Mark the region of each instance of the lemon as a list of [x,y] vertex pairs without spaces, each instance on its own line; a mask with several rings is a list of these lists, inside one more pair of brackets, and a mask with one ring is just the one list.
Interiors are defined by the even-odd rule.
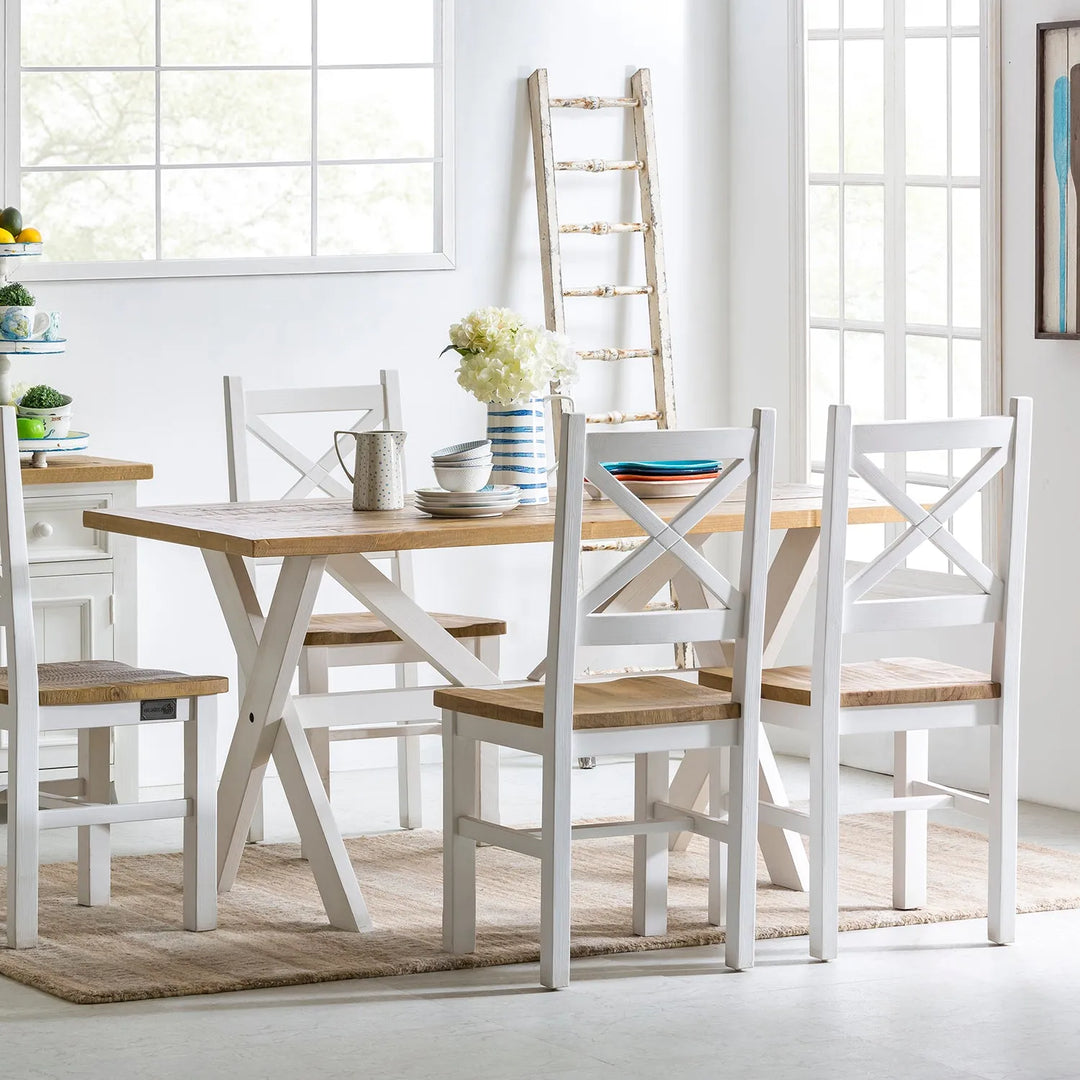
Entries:
[[9,244],[15,242],[15,239],[7,229],[0,228],[0,243]]
[[30,227],[26,227],[21,230],[15,238],[15,242],[24,243],[38,243],[42,242],[42,238],[40,232],[34,228]]

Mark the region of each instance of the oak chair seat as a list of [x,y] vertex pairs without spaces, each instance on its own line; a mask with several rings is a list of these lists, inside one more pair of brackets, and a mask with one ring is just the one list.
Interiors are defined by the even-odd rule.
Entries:
[[[920,704],[992,699],[1000,697],[1000,685],[983,673],[930,659],[915,657],[900,657],[845,664],[841,668],[840,708]],[[811,704],[811,669],[808,665],[764,669],[762,676],[762,699],[806,706]],[[731,687],[731,668],[702,669],[698,672],[700,685],[723,691]]]
[[[715,721],[740,717],[740,705],[731,700],[730,694],[709,689],[677,679],[663,676],[639,676],[604,682],[575,684],[573,705],[573,730],[583,730]],[[448,688],[435,690],[434,704],[441,708],[480,717],[539,728],[543,727],[544,687],[539,684],[505,688]]]
[[[401,640],[399,635],[384,623],[380,617],[370,612],[343,613],[315,615],[310,621],[304,643],[306,647],[360,645],[397,642]],[[507,632],[506,621],[474,616],[438,613],[428,613],[453,638],[471,638],[504,636]]]
[[[193,676],[170,670],[136,668],[116,661],[89,660],[38,664],[39,702],[40,706],[83,705],[208,696],[228,692],[228,678],[220,676]],[[8,668],[0,668],[0,704],[8,704]]]

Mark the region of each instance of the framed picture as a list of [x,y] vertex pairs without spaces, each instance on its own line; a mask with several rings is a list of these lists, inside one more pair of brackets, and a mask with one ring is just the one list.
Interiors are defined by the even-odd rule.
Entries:
[[1036,230],[1035,337],[1080,339],[1080,134],[1080,20],[1037,25],[1036,140]]

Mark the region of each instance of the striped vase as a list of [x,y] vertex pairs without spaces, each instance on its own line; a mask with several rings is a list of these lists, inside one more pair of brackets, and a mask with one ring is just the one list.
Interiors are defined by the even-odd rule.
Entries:
[[535,394],[527,403],[516,405],[488,404],[487,436],[491,441],[493,464],[490,483],[515,485],[522,489],[520,503],[524,505],[548,503],[547,466],[544,419],[544,397]]

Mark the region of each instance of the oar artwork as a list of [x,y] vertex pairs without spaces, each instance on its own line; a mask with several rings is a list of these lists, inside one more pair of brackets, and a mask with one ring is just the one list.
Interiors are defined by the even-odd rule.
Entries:
[[[1070,122],[1070,148],[1071,152],[1070,161],[1074,193],[1080,202],[1080,64],[1075,64],[1070,71],[1070,87],[1071,93]],[[1080,320],[1080,275],[1074,267],[1075,285],[1077,300],[1076,308],[1078,320]],[[1077,213],[1075,225],[1077,230],[1077,251],[1080,258],[1080,213]]]
[[1053,101],[1053,152],[1059,195],[1059,320],[1061,333],[1066,333],[1067,306],[1066,299],[1067,269],[1067,186],[1070,169],[1070,97],[1070,78],[1062,75],[1055,81]]

